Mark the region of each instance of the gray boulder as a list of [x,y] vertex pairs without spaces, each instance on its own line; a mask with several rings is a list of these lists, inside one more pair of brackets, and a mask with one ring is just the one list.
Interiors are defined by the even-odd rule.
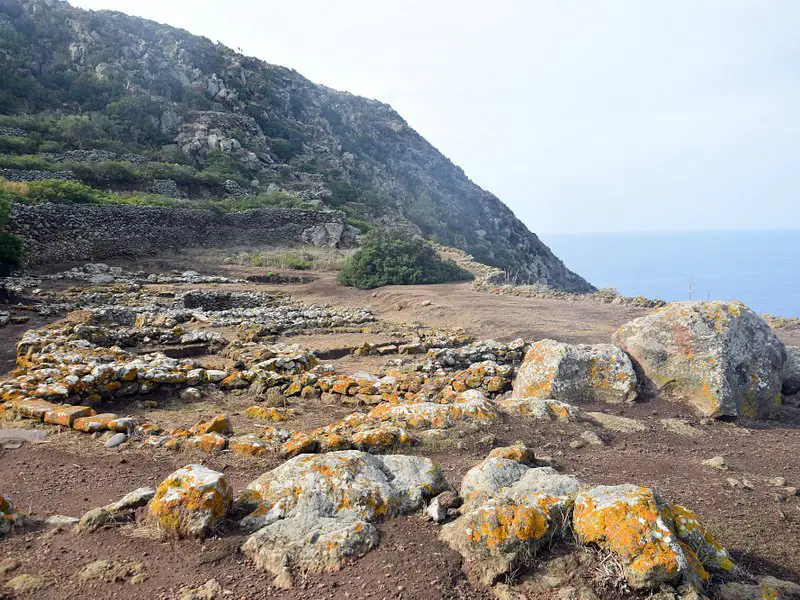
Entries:
[[741,302],[680,302],[669,304],[656,312],[623,325],[614,335],[615,342],[632,357],[656,392],[667,398],[690,404],[701,416],[769,418],[779,404],[786,349],[767,323]]
[[440,468],[428,458],[401,455],[391,456],[377,456],[358,451],[341,451],[318,455],[303,454],[289,460],[251,483],[240,501],[241,506],[252,510],[242,521],[243,526],[256,530],[241,548],[256,564],[274,575],[276,584],[284,587],[291,584],[293,571],[316,572],[338,569],[345,559],[359,557],[378,544],[379,537],[373,521],[410,513],[423,509],[427,501],[449,487]]
[[513,398],[530,398],[553,399],[566,402],[599,401],[613,403],[633,402],[637,395],[637,377],[629,357],[618,348],[610,344],[582,345],[572,345],[550,340],[543,340],[533,344],[525,356],[513,388]]
[[787,347],[787,359],[784,367],[782,385],[782,393],[786,395],[793,395],[800,392],[800,347]]

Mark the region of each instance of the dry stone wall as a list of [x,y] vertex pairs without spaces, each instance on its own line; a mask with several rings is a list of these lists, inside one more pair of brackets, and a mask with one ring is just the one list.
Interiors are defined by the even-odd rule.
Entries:
[[223,214],[204,209],[118,205],[69,205],[47,204],[32,206],[16,204],[7,230],[24,238],[28,266],[116,258],[134,258],[154,254],[162,250],[192,247],[220,247],[296,243],[336,247],[348,245],[346,217],[341,211],[314,211],[291,209],[259,209]]

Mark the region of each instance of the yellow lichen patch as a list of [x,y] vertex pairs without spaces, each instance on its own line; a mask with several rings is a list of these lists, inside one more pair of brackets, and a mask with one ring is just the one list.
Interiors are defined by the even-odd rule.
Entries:
[[115,414],[107,413],[109,414],[101,414],[79,418],[73,421],[73,428],[76,430],[91,433],[109,430],[109,424],[119,417]]
[[281,409],[272,407],[256,406],[252,406],[245,410],[245,416],[250,419],[266,420],[273,422],[281,422],[289,420],[293,413],[292,409]]
[[529,466],[535,464],[535,458],[534,451],[521,442],[518,442],[511,446],[495,448],[488,454],[487,458],[503,458],[517,462],[521,464]]
[[226,415],[217,415],[209,421],[199,423],[192,428],[192,431],[198,434],[205,434],[216,433],[226,435],[231,434],[233,430],[230,421]]
[[484,545],[491,551],[503,547],[510,542],[515,543],[520,541],[539,540],[545,537],[549,533],[547,516],[537,506],[523,506],[508,504],[486,505],[469,515],[469,530],[468,537],[471,542]]
[[252,434],[236,437],[228,439],[228,449],[235,454],[246,456],[260,456],[269,452],[269,445],[260,438]]
[[208,454],[224,450],[227,446],[227,439],[221,435],[216,433],[207,433],[186,438],[184,441],[184,448],[197,448]]

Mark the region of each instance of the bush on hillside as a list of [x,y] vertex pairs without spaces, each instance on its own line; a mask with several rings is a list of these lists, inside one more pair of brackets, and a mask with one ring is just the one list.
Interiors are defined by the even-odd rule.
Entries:
[[62,204],[85,204],[97,202],[101,194],[96,190],[90,187],[80,183],[72,181],[50,180],[31,182],[27,183],[28,191],[26,195],[29,201],[33,203],[43,203],[48,202]]
[[452,261],[442,259],[433,248],[421,238],[398,231],[381,231],[368,234],[363,245],[347,262],[338,277],[339,282],[346,286],[367,289],[388,285],[440,283],[473,279],[471,274]]
[[6,276],[21,266],[23,248],[21,239],[11,234],[4,231],[9,219],[11,211],[11,202],[4,195],[0,195],[0,276]]

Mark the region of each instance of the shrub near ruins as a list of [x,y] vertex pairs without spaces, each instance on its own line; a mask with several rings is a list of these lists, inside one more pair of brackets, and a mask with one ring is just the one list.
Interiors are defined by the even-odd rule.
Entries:
[[362,247],[345,265],[338,277],[339,282],[346,286],[367,289],[388,285],[439,283],[468,280],[474,278],[470,273],[451,261],[442,259],[430,245],[420,238],[400,231],[378,231],[368,235]]
[[6,276],[21,265],[22,259],[22,242],[20,238],[4,231],[3,231],[10,217],[11,209],[11,202],[6,196],[9,194],[0,189],[0,276]]

